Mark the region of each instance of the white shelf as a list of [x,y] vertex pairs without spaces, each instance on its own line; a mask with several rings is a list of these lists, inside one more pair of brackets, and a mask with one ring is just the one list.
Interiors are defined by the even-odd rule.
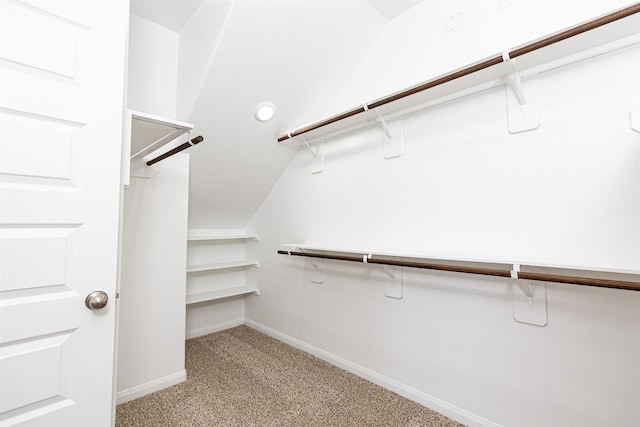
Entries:
[[[259,294],[258,290],[254,287],[245,286],[244,269],[260,266],[258,261],[245,254],[246,240],[259,240],[257,235],[248,233],[243,229],[218,229],[194,228],[188,230],[187,238],[189,245],[191,263],[186,270],[189,275],[188,281],[191,287],[186,297],[186,305],[255,293]],[[229,272],[229,275],[221,275],[220,272]],[[220,262],[222,260],[232,260]]]
[[640,275],[640,269],[627,267],[604,265],[585,265],[565,263],[558,263],[548,259],[538,258],[516,259],[504,258],[499,256],[491,257],[477,254],[463,253],[450,254],[436,253],[412,252],[390,249],[371,248],[367,249],[357,248],[341,248],[310,243],[293,243],[291,244],[283,244],[283,250],[294,250],[298,249],[304,251],[329,252],[343,254],[364,254],[376,256],[414,259],[468,264],[502,264],[508,266],[518,264],[524,267],[550,269],[572,270],[608,274]]
[[149,154],[193,129],[192,124],[175,120],[153,115],[136,111],[128,110],[131,117],[131,150],[130,154],[131,158],[140,158]]
[[191,265],[187,267],[187,273],[196,272],[206,271],[223,270],[248,267],[253,266],[259,267],[259,263],[256,261],[244,260],[240,260],[242,261],[237,261],[217,263],[212,263],[196,265]]
[[254,293],[259,295],[259,290],[255,288],[243,287],[237,287],[231,288],[224,289],[203,293],[188,295],[186,297],[186,305],[215,300],[226,298]]
[[256,235],[247,235],[244,234],[240,235],[210,235],[194,236],[190,236],[186,239],[189,241],[213,241],[236,240],[259,240],[259,237]]

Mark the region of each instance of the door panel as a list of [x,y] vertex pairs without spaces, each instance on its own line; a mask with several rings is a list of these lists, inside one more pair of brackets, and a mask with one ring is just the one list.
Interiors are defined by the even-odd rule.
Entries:
[[[128,2],[124,0],[94,1],[29,1],[1,0],[2,47],[0,53],[0,197],[0,376],[0,425],[69,426],[80,425],[107,426],[112,424],[116,272],[122,133],[125,43],[128,20]],[[111,300],[104,309],[93,311],[85,307],[84,297],[94,290],[104,290]]]
[[70,390],[64,390],[65,384],[60,379],[71,375],[68,360],[64,353],[69,351],[68,344],[72,331],[45,335],[41,337],[17,342],[3,347],[3,374],[2,389],[4,398],[0,404],[2,412],[4,412],[27,407],[35,402],[39,402],[41,407],[43,401],[47,401],[59,403],[67,399],[67,404],[73,404],[73,402],[65,397],[73,394]]
[[[72,262],[68,255],[73,251],[74,240],[72,236],[75,228],[67,227],[59,227],[55,228],[47,227],[34,228],[28,227],[3,227],[0,239],[0,249],[2,256],[0,263],[0,291],[12,291],[22,289],[30,289],[45,286],[53,286],[67,283],[68,271],[67,264]],[[23,268],[22,263],[26,259],[33,259],[32,268]]]

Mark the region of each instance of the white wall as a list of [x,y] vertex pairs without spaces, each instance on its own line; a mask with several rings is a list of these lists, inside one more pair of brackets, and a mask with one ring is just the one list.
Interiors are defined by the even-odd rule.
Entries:
[[[540,327],[514,322],[510,280],[404,269],[404,297],[399,300],[384,297],[383,274],[377,267],[327,262],[324,285],[310,284],[304,261],[275,254],[282,243],[305,242],[338,247],[386,248],[393,251],[564,264],[639,270],[640,261],[640,135],[630,130],[628,110],[639,98],[640,49],[636,47],[541,75],[541,128],[521,134],[508,134],[504,86],[405,118],[405,153],[399,159],[383,160],[380,130],[369,129],[325,143],[324,172],[311,175],[309,152],[301,150],[258,210],[249,228],[261,236],[257,252],[262,268],[248,273],[261,289],[261,296],[247,300],[246,315],[249,322],[389,384],[397,384],[400,391],[468,424],[595,426],[635,424],[640,417],[640,373],[637,362],[640,357],[640,292],[547,284],[548,326]],[[331,108],[336,112],[399,89],[458,67],[621,6],[624,2],[520,2],[501,10],[495,2],[460,3],[469,18],[467,29],[446,37],[443,30],[448,10],[445,2],[425,2],[392,22]],[[482,16],[489,25],[473,19]]]
[[131,13],[130,21],[128,72],[127,105],[129,109],[169,118],[174,119],[176,115],[178,63],[178,34],[152,22]]
[[[122,403],[187,379],[184,362],[187,235],[189,172],[189,154],[182,153],[164,160],[153,167],[160,172],[151,178],[131,177],[130,186],[125,190],[124,202],[118,330],[117,403]],[[176,108],[177,60],[178,34],[131,14],[128,72],[128,108],[168,118],[174,118]]]
[[187,233],[189,162],[189,154],[180,153],[162,161],[160,173],[152,178],[131,177],[131,184],[125,192],[124,207],[124,227],[119,314],[117,385],[118,404],[186,379],[184,351],[185,335],[185,316]]
[[186,316],[186,338],[189,339],[209,334],[244,324],[245,312],[245,296],[234,297],[188,305]]

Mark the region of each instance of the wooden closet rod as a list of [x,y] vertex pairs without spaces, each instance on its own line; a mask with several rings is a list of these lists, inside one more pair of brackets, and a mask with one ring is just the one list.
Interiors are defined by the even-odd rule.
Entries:
[[198,136],[189,141],[188,141],[178,146],[155,158],[145,163],[149,166],[152,165],[162,160],[186,149],[199,143],[203,141],[204,138],[202,136]]
[[[553,274],[525,272],[521,271],[517,273],[519,279],[570,284],[640,291],[640,282],[625,281],[561,275]],[[366,264],[376,264],[444,271],[493,276],[511,278],[511,270],[492,269],[488,268],[460,266],[443,264],[430,263],[419,261],[408,261],[375,257],[366,257]],[[364,259],[366,255],[344,255],[324,254],[294,251],[278,250],[278,254],[345,261],[365,263]]]
[[[446,83],[501,63],[505,61],[502,53],[490,58],[437,78],[380,99],[308,125],[291,131],[276,140],[280,142],[356,115],[364,112],[432,88]],[[515,58],[597,28],[640,12],[640,2],[635,4],[552,35],[513,50],[509,54],[509,58]]]

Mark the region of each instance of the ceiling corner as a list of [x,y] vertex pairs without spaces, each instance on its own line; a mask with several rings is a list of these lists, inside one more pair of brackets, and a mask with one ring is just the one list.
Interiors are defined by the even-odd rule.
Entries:
[[422,1],[423,0],[365,0],[372,6],[388,20],[391,20],[397,16],[405,12]]

